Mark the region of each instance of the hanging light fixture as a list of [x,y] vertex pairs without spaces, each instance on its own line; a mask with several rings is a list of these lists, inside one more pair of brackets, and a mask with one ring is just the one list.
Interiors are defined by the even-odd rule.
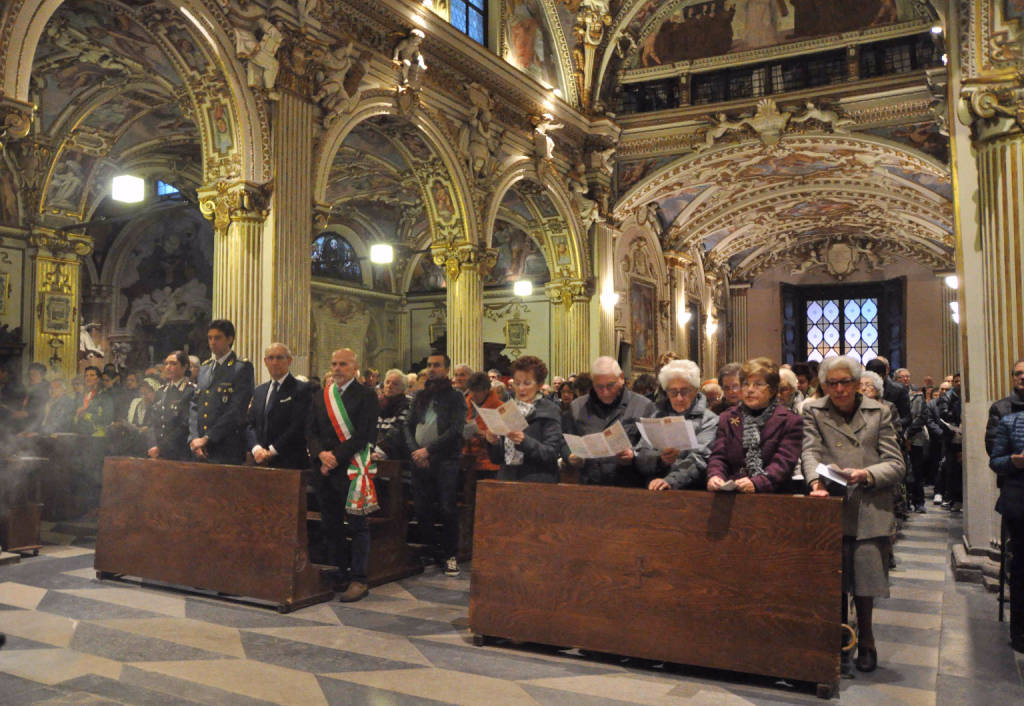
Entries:
[[531,296],[533,292],[533,286],[531,280],[521,279],[514,282],[513,287],[513,292],[516,296],[523,297]]

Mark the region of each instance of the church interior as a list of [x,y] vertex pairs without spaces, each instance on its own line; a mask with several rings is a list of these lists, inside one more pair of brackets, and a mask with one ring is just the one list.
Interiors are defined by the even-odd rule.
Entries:
[[[1003,532],[984,437],[989,406],[1012,391],[1011,371],[1024,352],[1024,4],[1011,0],[214,0],[5,0],[0,8],[0,361],[10,378],[27,379],[31,363],[69,382],[89,364],[142,372],[179,348],[206,361],[210,319],[233,321],[237,356],[253,361],[257,384],[269,380],[261,360],[273,341],[290,347],[293,374],[328,379],[333,350],[351,347],[364,369],[418,371],[434,349],[479,372],[537,355],[555,377],[586,372],[598,355],[616,358],[628,379],[657,373],[666,354],[695,361],[707,381],[727,363],[764,356],[778,363],[884,356],[918,385],[956,373],[963,381],[963,513],[914,516],[897,545],[892,598],[875,613],[886,669],[839,684],[846,703],[983,703],[1024,701],[1024,656],[1009,649],[1005,623],[996,620]],[[96,583],[92,567],[96,525],[44,517],[41,555],[0,566],[0,703],[814,703],[815,694],[766,678],[602,658],[527,644],[473,647],[466,632],[471,580],[426,573],[379,586],[359,605],[321,604],[285,616],[209,596]]]

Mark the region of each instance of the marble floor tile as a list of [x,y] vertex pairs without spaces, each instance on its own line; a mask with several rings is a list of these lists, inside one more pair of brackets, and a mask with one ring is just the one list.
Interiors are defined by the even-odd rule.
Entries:
[[245,654],[239,630],[211,623],[183,618],[161,618],[99,621],[97,624],[111,629],[171,642],[209,652],[240,658],[244,658]]
[[332,607],[341,621],[343,625],[410,636],[429,635],[445,632],[456,629],[444,621],[429,620],[399,615],[393,615],[381,612],[358,609],[335,603]]
[[914,579],[923,581],[940,582],[945,581],[945,571],[929,569],[905,568],[898,566],[890,571],[890,577],[895,581]]
[[455,589],[426,584],[420,585],[413,583],[406,586],[407,591],[411,594],[414,600],[423,601],[438,604],[447,604],[457,606],[464,610],[468,602],[469,589],[468,585],[463,589]]
[[186,617],[231,627],[242,628],[281,627],[296,626],[308,626],[311,621],[286,615],[282,615],[261,607],[241,605],[204,598],[186,597]]
[[995,684],[983,679],[966,678],[948,674],[940,674],[937,681],[936,698],[936,706],[1006,706],[1024,703],[1024,687],[1009,687],[1004,684]]
[[876,647],[880,658],[895,665],[909,665],[928,668],[933,671],[937,670],[939,661],[939,647],[926,647],[876,640]]
[[[210,661],[158,662],[135,663],[133,666],[141,670],[153,672],[243,696],[285,706],[327,706],[327,702],[319,686],[316,676],[306,672],[250,660],[216,660]],[[397,672],[383,671],[382,674],[394,674]]]
[[150,689],[95,675],[87,675],[65,681],[59,684],[60,689],[77,692],[83,692],[111,699],[120,704],[135,704],[147,706],[193,706],[199,702],[187,699],[187,694],[172,694]]
[[113,629],[93,622],[79,622],[69,647],[80,652],[99,656],[120,662],[210,660],[228,657],[224,655],[160,639]]
[[175,595],[164,591],[134,587],[130,588],[114,586],[103,587],[76,589],[58,589],[58,592],[77,597],[151,612],[173,617],[185,617],[185,596]]
[[321,603],[288,613],[289,617],[299,620],[304,620],[313,623],[332,625],[341,625],[340,621],[337,615],[331,608],[329,603]]
[[339,680],[327,677],[318,677],[321,690],[330,706],[349,706],[359,704],[366,704],[376,706],[443,706],[446,702],[397,692]]
[[122,666],[119,662],[92,655],[85,654],[68,649],[51,648],[38,650],[0,650],[0,671],[44,684],[53,685],[70,679],[88,674],[94,674],[114,679],[119,679]]
[[246,631],[322,647],[356,653],[363,655],[423,666],[430,666],[430,662],[410,640],[402,636],[350,627],[344,627],[340,626],[322,626],[250,629]]
[[397,670],[406,669],[414,665],[390,659],[325,647],[243,630],[241,638],[248,659],[316,674],[348,672],[366,672],[372,670]]
[[60,615],[78,620],[99,620],[160,617],[157,612],[128,607],[59,592],[51,589],[40,602],[37,611]]
[[434,667],[514,681],[598,674],[606,674],[617,670],[605,669],[598,663],[587,660],[574,661],[566,660],[560,663],[554,663],[511,652],[486,652],[474,647],[465,647],[424,640],[411,640]]
[[472,706],[483,704],[500,704],[504,706],[537,706],[535,702],[519,684],[499,679],[439,669],[421,668],[412,670],[380,671],[361,673],[327,674],[322,676],[418,697],[438,700],[445,703]]
[[95,551],[89,548],[70,546],[48,545],[42,548],[39,552],[53,558],[68,558],[86,555],[92,556]]
[[39,703],[49,699],[61,696],[62,692],[57,689],[41,684],[35,681],[10,674],[0,672],[0,706],[22,706]]
[[29,610],[34,610],[45,595],[48,590],[33,586],[9,581],[0,583],[0,603]]
[[917,601],[934,603],[941,607],[943,602],[943,589],[937,589],[919,588],[901,583],[896,583],[890,587],[890,599],[904,599]]
[[572,703],[577,696],[606,698],[631,703],[657,705],[679,703],[712,704],[751,703],[741,697],[736,697],[729,692],[727,685],[717,685],[685,681],[681,684],[668,679],[644,679],[630,675],[598,675],[529,680],[521,683],[566,691],[565,703]]
[[59,647],[65,647],[69,645],[76,629],[77,621],[64,617],[35,611],[19,610],[0,611],[0,631],[5,633],[36,641],[48,645]]
[[[384,597],[408,601],[417,599],[403,586],[402,581],[390,583],[375,587],[371,591],[371,595],[375,597]],[[414,579],[407,579],[407,581],[420,580],[419,576]]]
[[884,607],[873,610],[873,619],[876,624],[880,624],[929,630],[938,630],[942,624],[942,618],[941,614],[913,612],[894,610]]
[[209,706],[270,706],[271,702],[188,680],[125,664],[122,674],[121,682],[155,691],[185,696],[192,701]]
[[875,608],[881,610],[894,610],[915,613],[939,615],[944,611],[944,601],[928,601],[903,598],[890,597],[889,599],[879,599],[875,604]]

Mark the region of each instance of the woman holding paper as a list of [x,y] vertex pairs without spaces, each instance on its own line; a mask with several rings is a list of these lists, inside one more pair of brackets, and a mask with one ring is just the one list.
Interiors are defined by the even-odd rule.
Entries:
[[881,403],[858,392],[862,375],[861,364],[847,356],[825,359],[819,370],[819,378],[827,397],[806,400],[803,407],[804,426],[803,469],[813,497],[829,497],[829,492],[821,475],[825,473],[839,477],[838,489],[845,481],[843,516],[843,591],[852,592],[858,618],[859,648],[856,666],[859,671],[873,671],[878,663],[872,626],[873,601],[876,597],[889,598],[888,571],[891,549],[890,530],[894,521],[892,489],[905,475],[905,466],[892,421],[892,412]]
[[485,432],[490,460],[500,466],[497,476],[497,480],[557,483],[559,476],[557,461],[561,450],[562,438],[562,428],[560,411],[558,405],[541,394],[541,387],[547,375],[547,366],[536,356],[522,356],[512,364],[512,383],[515,394],[514,403],[527,422],[527,428],[521,431],[511,431],[505,436],[497,436],[489,430]]
[[780,378],[777,366],[767,357],[751,359],[741,366],[739,376],[741,391],[740,403],[721,414],[708,466],[707,490],[714,491],[733,489],[728,483],[732,481],[736,490],[743,493],[776,492],[783,488],[791,478],[800,453],[803,436],[803,422],[801,417],[779,403],[777,396]]
[[674,360],[662,367],[657,380],[666,396],[658,405],[656,418],[681,417],[691,424],[697,443],[695,447],[683,450],[672,448],[654,449],[646,440],[642,440],[636,452],[636,468],[651,480],[648,485],[649,490],[684,489],[704,488],[706,481],[706,472],[718,421],[718,415],[710,411],[706,397],[700,390],[701,377],[699,368],[694,362],[687,360]]

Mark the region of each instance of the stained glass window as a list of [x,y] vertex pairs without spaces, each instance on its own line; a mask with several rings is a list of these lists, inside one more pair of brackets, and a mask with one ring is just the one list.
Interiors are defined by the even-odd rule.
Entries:
[[312,275],[322,277],[356,282],[361,284],[363,280],[359,259],[351,245],[345,238],[334,233],[324,233],[315,239],[312,244],[311,262],[312,266]]
[[807,360],[821,361],[826,358],[842,355],[847,355],[863,363],[877,356],[879,333],[878,306],[876,298],[807,300],[806,322]]
[[[481,45],[486,45],[486,15],[487,11],[486,0],[450,0],[448,7],[448,19],[451,25]],[[443,5],[439,5],[439,13],[443,16]],[[438,5],[437,0],[433,4]]]

